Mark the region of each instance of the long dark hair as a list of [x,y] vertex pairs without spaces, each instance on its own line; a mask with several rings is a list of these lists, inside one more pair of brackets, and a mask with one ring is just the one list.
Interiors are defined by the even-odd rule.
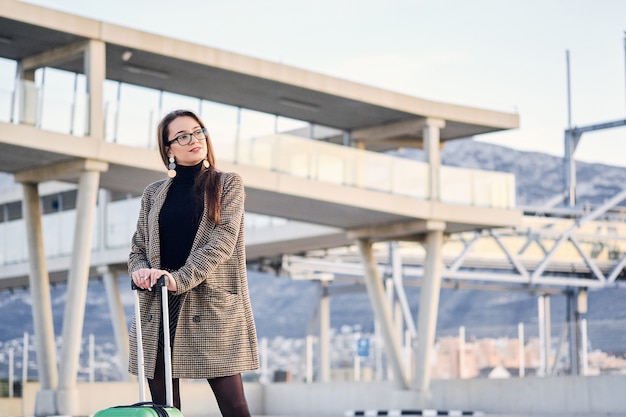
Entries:
[[[217,224],[220,218],[221,188],[221,172],[216,169],[215,156],[210,137],[207,131],[207,161],[210,163],[208,168],[200,170],[195,181],[195,194],[205,206],[208,212],[208,217],[213,223]],[[164,116],[158,126],[157,136],[160,155],[165,166],[167,167],[169,163],[167,154],[169,147],[167,143],[169,136],[169,126],[172,121],[180,117],[192,117],[202,128],[206,128],[201,119],[193,112],[189,110],[174,110]]]

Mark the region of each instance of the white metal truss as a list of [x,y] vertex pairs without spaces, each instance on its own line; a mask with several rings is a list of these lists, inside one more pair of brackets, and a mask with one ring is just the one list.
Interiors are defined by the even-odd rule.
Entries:
[[[543,211],[541,216],[525,215],[523,226],[515,229],[490,229],[448,236],[444,246],[444,286],[471,288],[515,290],[549,293],[563,292],[573,288],[593,288],[626,287],[626,280],[622,276],[626,261],[626,221],[609,214],[614,207],[626,198],[626,189],[599,207],[573,215],[551,217]],[[356,251],[350,247],[334,250],[327,250],[320,254],[310,253],[305,256],[284,256],[283,269],[294,278],[323,276],[327,281],[329,274],[337,281],[359,282],[363,274],[363,267]],[[401,274],[405,285],[419,285],[422,277],[425,252],[421,244],[413,242],[401,242],[398,246],[401,260]],[[375,252],[381,275],[391,270],[398,260],[393,258],[386,243],[378,243]]]

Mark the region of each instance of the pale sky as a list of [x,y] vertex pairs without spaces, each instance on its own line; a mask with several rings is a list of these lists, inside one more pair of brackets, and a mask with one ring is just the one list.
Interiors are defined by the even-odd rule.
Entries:
[[[626,119],[626,102],[624,36],[626,29],[626,1],[622,0],[252,0],[106,0],[28,0],[33,3],[142,30],[277,62],[423,98],[496,110],[515,111],[520,114],[520,129],[480,136],[475,139],[515,148],[563,156],[563,131],[568,125],[566,51],[570,54],[572,124],[579,126]],[[584,135],[575,154],[578,160],[626,166],[626,126]]]

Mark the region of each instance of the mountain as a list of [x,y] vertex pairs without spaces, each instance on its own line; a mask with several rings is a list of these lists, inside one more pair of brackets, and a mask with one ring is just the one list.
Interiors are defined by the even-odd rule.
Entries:
[[[521,292],[496,292],[444,289],[441,291],[437,336],[458,335],[458,326],[465,326],[467,338],[490,337],[517,337],[517,323],[524,323],[527,337],[537,336],[537,295]],[[521,152],[505,147],[468,140],[458,140],[446,144],[442,153],[442,161],[446,165],[514,173],[516,177],[518,206],[540,206],[564,190],[563,162],[561,158],[533,152]],[[308,281],[294,281],[286,277],[249,270],[249,288],[259,337],[303,338],[312,322],[318,299],[318,284]],[[583,316],[588,320],[588,334],[593,348],[607,352],[626,353],[626,298],[623,290],[610,289],[589,292],[589,312]],[[26,290],[0,292],[0,327],[0,364],[5,362],[7,348],[20,346],[23,332],[32,333],[31,298]],[[582,203],[599,204],[614,196],[626,182],[626,169],[598,164],[579,163],[577,165],[578,187],[578,201]],[[102,281],[92,281],[89,285],[83,336],[94,334],[99,358],[113,355],[115,351],[109,313]],[[374,332],[373,315],[367,294],[363,291],[359,293],[336,295],[331,298],[331,325],[335,330],[345,326],[355,326],[366,332]],[[565,296],[553,296],[551,300],[552,336],[558,338],[563,330],[567,309]],[[65,285],[57,285],[51,289],[54,325],[57,337],[60,333],[65,302]],[[128,277],[120,277],[120,288],[127,318],[132,316],[132,295],[128,286]],[[406,291],[414,317],[418,312],[419,288],[407,287]],[[394,153],[398,156],[424,160],[421,150],[406,149]],[[0,367],[0,377],[6,374],[6,365]]]
[[[502,146],[479,142],[469,139],[446,142],[441,154],[443,165],[511,173],[516,177],[516,200],[518,206],[541,206],[565,190],[565,169],[563,158],[536,152],[523,152]],[[624,189],[626,185],[626,168],[597,164],[576,162],[577,188],[577,204],[601,204]],[[424,161],[423,151],[418,149],[404,149],[392,153],[398,156]]]

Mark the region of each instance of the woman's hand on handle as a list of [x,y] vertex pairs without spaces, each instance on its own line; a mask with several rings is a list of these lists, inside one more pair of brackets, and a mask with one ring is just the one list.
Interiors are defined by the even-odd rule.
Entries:
[[143,268],[136,271],[131,274],[132,279],[137,287],[144,289],[151,290],[161,276],[166,275],[166,285],[168,290],[174,292],[177,290],[177,285],[171,274],[167,271],[156,269]]
[[138,288],[150,290],[154,284],[151,278],[151,269],[147,268],[142,268],[130,274],[133,281]]
[[154,269],[153,271],[155,272],[157,278],[155,280],[164,275],[166,276],[166,286],[169,292],[170,291],[175,292],[177,289],[177,285],[171,274],[167,271]]

